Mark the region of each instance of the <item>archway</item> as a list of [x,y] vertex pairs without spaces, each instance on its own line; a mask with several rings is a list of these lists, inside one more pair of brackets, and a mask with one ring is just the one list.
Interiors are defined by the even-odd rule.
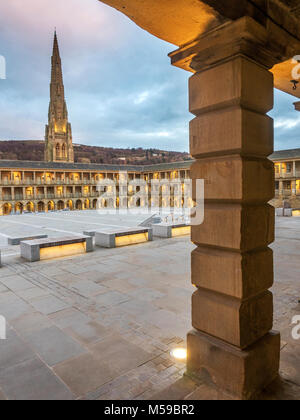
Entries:
[[90,207],[90,201],[91,200],[87,199],[85,200],[84,201],[84,209],[89,209]]
[[98,200],[96,199],[94,199],[92,205],[92,206],[95,211],[98,207]]
[[32,202],[28,202],[26,205],[26,211],[29,212],[34,212],[34,204]]
[[68,210],[73,210],[73,201],[72,200],[68,200],[66,204],[66,208],[70,209]]
[[47,205],[48,212],[49,211],[54,211],[55,207],[55,205],[53,201],[49,201]]
[[38,202],[37,207],[37,211],[40,212],[44,212],[45,210],[45,206],[44,202]]
[[64,207],[64,203],[61,199],[60,201],[58,201],[57,205],[57,209],[60,210],[64,210],[65,206]]
[[5,203],[3,206],[3,215],[10,215],[12,211],[12,205],[9,203]]
[[81,200],[77,200],[76,203],[76,210],[82,210],[82,204]]
[[22,214],[23,212],[24,207],[22,203],[18,202],[20,203],[16,203],[15,206],[15,212],[18,214]]
[[60,159],[60,145],[58,144],[57,143],[55,151],[56,155],[56,158],[57,160]]

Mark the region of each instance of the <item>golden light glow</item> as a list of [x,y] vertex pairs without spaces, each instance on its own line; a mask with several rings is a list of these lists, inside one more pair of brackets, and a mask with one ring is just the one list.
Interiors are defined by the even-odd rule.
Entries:
[[187,350],[184,348],[176,348],[172,350],[170,354],[171,354],[172,357],[178,360],[180,360],[182,361],[187,359]]
[[180,236],[189,235],[191,234],[191,226],[182,226],[184,227],[173,228],[172,231],[172,237],[176,237]]
[[19,180],[21,177],[21,173],[19,172],[13,172],[13,179],[15,180]]
[[84,243],[76,243],[74,244],[70,244],[57,246],[55,247],[41,248],[40,251],[40,260],[45,260],[54,258],[63,257],[80,254],[84,254],[86,251],[86,244]]
[[122,236],[116,237],[115,241],[116,247],[126,246],[129,245],[143,243],[148,241],[148,232],[146,232],[144,233],[137,234]]
[[300,210],[295,210],[292,212],[292,216],[296,217],[300,217]]
[[67,129],[66,131],[66,123],[61,123],[59,124],[55,123],[55,128],[54,126],[55,132],[56,133],[66,133]]

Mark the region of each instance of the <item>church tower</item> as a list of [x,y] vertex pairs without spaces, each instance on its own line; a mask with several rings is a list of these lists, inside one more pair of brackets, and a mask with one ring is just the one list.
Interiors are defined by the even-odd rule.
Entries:
[[51,81],[50,88],[50,101],[48,119],[48,125],[46,125],[45,140],[45,161],[50,162],[74,162],[74,153],[72,141],[72,132],[71,125],[68,121],[68,115],[64,92],[62,69],[57,36],[55,31],[52,59]]

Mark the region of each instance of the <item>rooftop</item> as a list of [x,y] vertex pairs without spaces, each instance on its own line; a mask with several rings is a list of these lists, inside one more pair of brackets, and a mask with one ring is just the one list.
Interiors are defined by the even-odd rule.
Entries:
[[[68,213],[52,213],[37,215],[10,216],[0,219],[0,246],[4,265],[0,270],[0,307],[9,324],[8,339],[0,341],[0,399],[149,399],[156,395],[168,399],[185,397],[184,392],[189,393],[191,399],[214,397],[213,391],[196,386],[191,380],[181,379],[185,369],[184,364],[173,359],[169,352],[175,347],[185,346],[186,333],[191,329],[190,312],[190,299],[194,289],[190,282],[190,254],[193,247],[188,237],[159,240],[141,245],[115,249],[98,249],[93,253],[79,256],[28,264],[19,258],[19,247],[7,247],[5,238],[10,235],[44,233],[52,237],[81,232],[86,229],[120,226],[132,227],[146,217],[139,215],[119,216],[87,211]],[[282,332],[282,349],[281,372],[284,381],[279,388],[273,389],[277,399],[300,399],[300,342],[291,338],[291,322],[293,315],[300,315],[299,294],[300,246],[300,218],[277,218],[276,241],[273,247],[275,254],[275,328]],[[273,398],[273,394],[266,394],[265,399]]]
[[[51,170],[90,171],[118,171],[143,172],[165,171],[177,169],[178,170],[185,169],[189,169],[194,160],[180,161],[170,163],[166,163],[145,165],[120,165],[84,163],[45,162],[43,161],[26,161],[0,160],[0,169],[22,169],[20,168],[39,170]],[[274,161],[288,159],[300,159],[300,148],[296,149],[284,150],[274,152],[269,158]]]
[[300,148],[296,148],[298,149],[293,149],[277,151],[273,153],[270,157],[271,160],[291,159],[300,159]]
[[80,163],[47,162],[41,161],[20,161],[0,160],[0,169],[16,169],[25,168],[23,169],[47,170],[51,169],[56,170],[73,170],[102,171],[136,171],[143,172],[160,171],[176,169],[184,169],[189,168],[193,161],[185,161],[169,163],[156,164],[141,166],[143,165],[116,165],[96,164],[90,163],[86,164]]

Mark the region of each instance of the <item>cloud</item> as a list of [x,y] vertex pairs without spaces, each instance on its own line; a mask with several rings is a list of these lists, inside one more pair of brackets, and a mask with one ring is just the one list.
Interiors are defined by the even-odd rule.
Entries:
[[[0,4],[1,46],[0,55],[5,56],[7,64],[7,80],[0,80],[0,139],[43,139],[48,110],[51,53],[54,27],[57,27],[63,66],[65,88],[70,120],[72,124],[74,142],[86,144],[114,147],[152,147],[174,150],[189,151],[188,121],[194,117],[188,111],[188,79],[190,74],[171,66],[167,55],[175,47],[152,36],[138,27],[122,14],[96,0],[11,0]],[[275,121],[275,149],[299,147],[299,118],[292,104],[296,99],[275,90],[275,107],[271,114]]]
[[296,111],[293,104],[297,99],[297,98],[275,89],[275,99],[274,108],[270,114],[270,116],[274,118],[274,126],[275,146],[275,150],[287,149],[296,148],[300,148],[300,113]]

